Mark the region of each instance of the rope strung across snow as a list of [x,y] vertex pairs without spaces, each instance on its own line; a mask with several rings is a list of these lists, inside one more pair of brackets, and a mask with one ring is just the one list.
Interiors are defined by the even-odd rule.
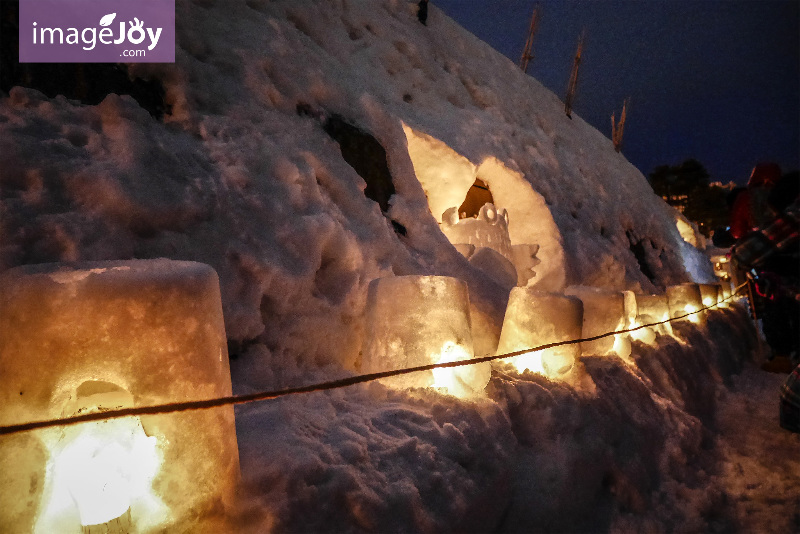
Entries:
[[291,395],[338,389],[375,380],[429,370],[464,366],[524,355],[528,353],[561,346],[593,341],[615,335],[627,333],[676,321],[713,308],[739,294],[746,284],[736,287],[730,296],[715,304],[662,321],[640,325],[635,327],[605,333],[590,337],[544,344],[536,347],[503,354],[458,361],[433,364],[382,372],[359,375],[332,381],[285,389],[222,397],[206,400],[182,402],[150,406],[138,407],[91,413],[50,420],[25,423],[0,427],[0,436],[26,432],[35,430],[131,416],[154,415],[195,410],[210,409],[230,405],[236,405],[274,399]]

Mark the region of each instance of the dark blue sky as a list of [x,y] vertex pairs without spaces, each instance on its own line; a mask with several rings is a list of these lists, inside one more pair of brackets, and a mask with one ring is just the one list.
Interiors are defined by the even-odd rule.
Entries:
[[[574,111],[610,138],[610,113],[620,111],[625,97],[632,97],[625,132],[623,154],[647,176],[658,164],[676,164],[693,156],[706,166],[714,180],[745,182],[755,162],[776,161],[785,170],[796,170],[800,164],[800,4],[797,0],[540,0],[540,23],[528,72],[563,99],[578,38],[583,27],[587,32]],[[521,54],[535,0],[431,0],[434,4],[471,32],[517,63]]]

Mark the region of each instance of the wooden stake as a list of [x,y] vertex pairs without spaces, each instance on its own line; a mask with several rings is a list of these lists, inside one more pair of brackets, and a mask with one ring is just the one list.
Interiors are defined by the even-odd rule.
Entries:
[[519,65],[522,71],[526,73],[529,63],[534,57],[532,53],[533,41],[536,32],[538,28],[539,6],[538,3],[534,8],[530,22],[529,32],[527,38],[521,57]]
[[619,123],[615,125],[615,115],[613,112],[611,117],[612,127],[612,142],[617,153],[621,152],[627,108],[629,104],[630,98],[626,98],[623,104],[623,107]]
[[578,45],[567,89],[567,93],[565,99],[565,112],[568,117],[571,118],[572,105],[577,87],[579,68],[581,61],[581,56],[585,38],[586,30],[584,29],[581,33],[579,38]]

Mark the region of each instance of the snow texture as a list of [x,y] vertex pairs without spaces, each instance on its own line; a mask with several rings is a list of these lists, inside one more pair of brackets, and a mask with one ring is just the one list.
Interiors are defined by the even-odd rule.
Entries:
[[[373,279],[396,275],[440,275],[457,277],[468,285],[475,354],[495,353],[510,288],[482,262],[470,263],[439,229],[443,211],[460,205],[477,177],[488,185],[498,209],[507,210],[510,244],[536,251],[535,276],[528,281],[536,290],[562,292],[569,284],[659,294],[671,283],[713,281],[713,272],[695,232],[651,190],[645,179],[604,136],[575,115],[567,119],[560,99],[432,6],[426,27],[416,20],[417,2],[402,0],[176,0],[176,64],[130,64],[131,75],[161,80],[172,112],[159,122],[128,96],[111,95],[94,107],[16,87],[0,103],[0,270],[41,262],[165,257],[207,263],[219,273],[235,393],[335,379],[360,371],[367,287]],[[759,349],[751,322],[741,306],[712,313],[705,325],[682,323],[652,346],[634,342],[629,358],[584,356],[576,366],[576,380],[567,384],[497,366],[484,399],[465,401],[427,389],[393,390],[379,383],[237,408],[237,433],[243,477],[241,507],[225,512],[230,531],[656,531],[798,530],[798,441],[766,420],[779,382],[743,362]],[[368,185],[325,126],[344,122],[381,145],[386,159],[366,164],[389,169],[394,193],[385,207],[368,196]],[[736,413],[753,424],[753,433],[734,439]],[[780,460],[767,463],[765,443],[774,446]]]

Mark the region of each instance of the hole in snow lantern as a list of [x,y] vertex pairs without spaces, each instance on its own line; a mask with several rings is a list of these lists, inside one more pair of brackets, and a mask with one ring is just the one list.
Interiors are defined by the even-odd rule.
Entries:
[[[583,320],[582,337],[586,338],[618,330],[625,328],[626,313],[625,315],[624,295],[620,292],[585,286],[571,286],[566,289],[565,293],[579,298],[583,304]],[[629,336],[625,334],[619,334],[581,343],[581,351],[583,355],[606,355],[615,353],[623,357],[629,356],[630,352]]]
[[[0,277],[0,425],[59,418],[88,412],[213,398],[232,394],[217,274],[207,265],[166,260],[135,260],[68,265],[52,264],[12,268]],[[111,419],[0,437],[0,524],[14,532],[58,533],[162,531],[177,523],[186,531],[198,530],[196,523],[212,519],[232,500],[240,472],[232,406],[207,410]]]
[[[498,354],[513,352],[550,343],[580,338],[583,324],[583,305],[578,298],[552,293],[540,292],[528,287],[516,287],[511,291],[497,350]],[[528,353],[523,355],[502,360],[513,365],[521,372],[528,370],[545,375],[550,378],[558,378],[569,372],[580,355],[580,344],[575,343]]]
[[[366,328],[363,351],[362,372],[370,373],[474,358],[470,320],[470,311],[467,284],[455,278],[439,276],[412,276],[378,278],[369,285],[366,308]],[[420,372],[383,379],[384,383],[393,387],[429,387],[446,388],[448,393],[461,397],[480,395],[490,379],[491,368],[488,362],[474,365]]]
[[670,317],[674,318],[688,314],[684,319],[696,323],[701,323],[704,319],[704,314],[698,311],[703,307],[701,293],[698,284],[694,283],[686,283],[667,287],[666,292],[668,302]]
[[719,289],[717,284],[698,284],[700,290],[701,296],[701,300],[704,307],[715,306],[718,302],[719,298],[718,293],[719,293]]

